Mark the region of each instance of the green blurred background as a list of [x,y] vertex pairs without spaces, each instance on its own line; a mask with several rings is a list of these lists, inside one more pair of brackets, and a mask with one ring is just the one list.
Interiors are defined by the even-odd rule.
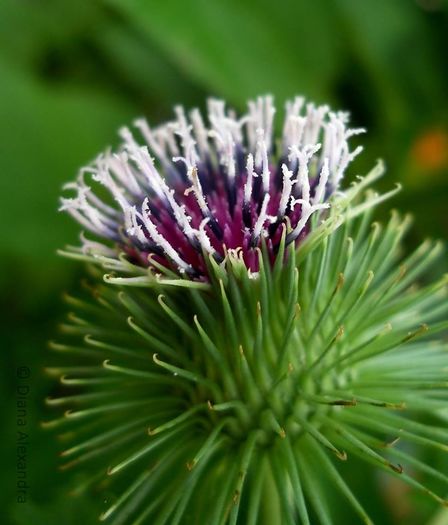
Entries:
[[[75,290],[83,269],[55,255],[56,249],[77,241],[78,227],[56,211],[62,184],[107,145],[116,145],[116,129],[141,114],[156,122],[170,117],[173,104],[204,107],[205,96],[221,96],[237,108],[244,109],[247,98],[270,92],[281,105],[287,97],[302,93],[316,102],[351,110],[353,123],[369,129],[363,141],[367,149],[355,164],[356,173],[365,173],[379,156],[385,159],[389,171],[379,187],[389,190],[397,180],[405,186],[392,205],[415,215],[415,226],[409,240],[410,246],[427,236],[446,237],[448,228],[448,102],[448,4],[443,0],[143,0],[1,0],[0,5],[0,83],[1,253],[2,389],[1,405],[3,413],[0,494],[7,499],[1,510],[1,524],[39,525],[96,523],[94,516],[104,503],[89,495],[77,500],[66,496],[66,476],[57,472],[57,448],[53,437],[38,429],[38,422],[50,416],[42,401],[52,387],[41,371],[51,360],[46,345],[64,314],[61,291]],[[346,471],[378,524],[448,524],[448,518],[429,502],[390,480],[381,483],[382,490],[375,488],[364,468]],[[27,467],[29,488],[27,504],[16,504],[16,370],[20,365],[30,368],[27,429],[31,432]],[[448,471],[446,459],[434,457],[432,461],[442,461]],[[341,511],[341,524],[348,525]]]

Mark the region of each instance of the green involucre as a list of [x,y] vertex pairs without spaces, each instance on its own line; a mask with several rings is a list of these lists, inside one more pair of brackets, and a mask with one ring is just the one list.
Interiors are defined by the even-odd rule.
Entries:
[[86,284],[85,298],[67,298],[74,312],[62,328],[65,342],[52,345],[60,356],[49,372],[60,378],[65,395],[47,402],[67,410],[63,416],[45,424],[58,429],[67,441],[64,468],[78,467],[85,472],[75,490],[80,491],[98,483],[117,497],[100,519],[112,524],[282,524],[333,523],[328,487],[343,497],[364,523],[372,523],[338,468],[355,455],[400,478],[443,504],[447,503],[418,479],[448,483],[447,476],[418,459],[421,446],[448,451],[447,407],[447,343],[440,337],[447,327],[446,277],[425,287],[415,285],[441,252],[440,244],[427,242],[407,258],[402,258],[400,242],[410,222],[394,213],[386,226],[371,222],[369,206],[350,202],[357,197],[362,183],[337,202],[325,222],[316,218],[310,235],[298,249],[282,247],[273,266],[260,249],[260,274],[250,276],[237,254],[229,254],[224,267],[210,261],[211,283],[198,283],[169,276],[155,276],[143,268],[138,276],[123,258],[113,270],[130,272],[130,278],[110,276],[100,285],[101,270],[92,266],[92,288]]

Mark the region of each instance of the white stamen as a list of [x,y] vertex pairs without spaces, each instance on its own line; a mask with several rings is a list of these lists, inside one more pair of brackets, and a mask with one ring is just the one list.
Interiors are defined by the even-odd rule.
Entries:
[[[86,198],[92,206],[98,208],[98,210],[104,213],[105,215],[115,219],[118,215],[118,211],[110,206],[106,204],[94,194],[91,190],[90,186],[87,185],[84,180],[84,173],[91,173],[91,168],[82,168],[79,173],[76,183],[68,183],[63,186],[64,190],[68,189],[77,191],[82,191]],[[112,223],[116,224],[115,220],[111,219]]]
[[124,215],[125,219],[126,230],[129,235],[134,236],[143,244],[146,245],[148,244],[148,240],[145,235],[141,226],[137,221],[137,211],[135,206],[130,206],[126,211]]
[[287,136],[285,142],[287,146],[285,150],[294,145],[301,148],[303,136],[305,128],[307,122],[305,117],[296,116],[291,116],[289,119],[289,132]]
[[209,132],[209,136],[214,139],[220,162],[227,170],[228,177],[233,183],[236,173],[236,168],[235,147],[236,143],[241,143],[242,139],[241,129],[242,123],[225,115],[225,107],[223,102],[218,100],[210,100],[208,105],[209,109],[209,118],[212,128]]
[[315,193],[313,200],[313,205],[320,204],[324,197],[325,193],[326,185],[328,180],[329,174],[329,167],[328,158],[325,158],[321,170],[318,184],[316,188]]
[[136,165],[141,172],[145,177],[150,187],[156,192],[159,197],[163,198],[163,192],[161,191],[160,182],[161,176],[155,167],[153,158],[149,154],[147,146],[139,146],[135,141],[129,129],[127,128],[122,128],[121,134],[124,139],[124,146],[129,155],[129,157]]
[[121,182],[127,190],[135,196],[141,195],[141,187],[138,182],[131,169],[128,156],[125,152],[115,154],[106,156],[106,162],[109,166],[109,168],[117,179]]
[[166,254],[178,267],[182,273],[193,268],[185,262],[178,254],[167,240],[158,231],[156,227],[149,217],[150,216],[150,212],[148,204],[148,198],[145,198],[142,207],[142,214],[139,216],[142,220],[146,229],[153,240],[157,245],[161,247]]
[[174,190],[169,188],[163,180],[163,188],[164,192],[173,212],[175,218],[178,224],[187,237],[191,240],[194,236],[194,231],[190,224],[192,218],[186,213],[184,205],[179,205],[174,197]]
[[301,204],[301,216],[297,224],[293,230],[289,235],[294,241],[300,234],[306,225],[311,215],[315,212],[321,209],[325,209],[329,207],[329,204],[327,203],[311,205],[306,201],[302,199],[292,199],[292,208],[297,204]]
[[323,106],[315,107],[314,104],[308,104],[306,109],[307,111],[306,117],[307,121],[304,132],[303,140],[303,144],[307,145],[310,144],[315,144],[318,142],[319,136],[325,117],[329,110],[328,106]]
[[161,161],[168,162],[168,158],[166,150],[156,139],[146,120],[142,118],[134,121],[134,126],[138,128],[146,142],[151,149],[155,156],[161,160]]
[[94,241],[87,239],[84,232],[81,232],[80,237],[82,245],[81,249],[83,253],[89,255],[91,254],[96,255],[100,255],[108,257],[112,257],[116,256],[116,250],[113,249],[102,243]]
[[185,112],[183,108],[179,106],[176,106],[175,111],[178,118],[177,125],[175,129],[175,133],[181,137],[181,142],[183,150],[184,157],[187,159],[190,166],[195,166],[199,158],[199,157],[196,151],[196,143],[192,136],[192,132],[193,126],[188,124],[185,114]]
[[74,198],[61,198],[61,202],[60,211],[66,211],[88,230],[96,234],[109,238],[116,238],[117,234],[116,230],[117,224],[88,202],[86,195],[90,190],[88,187],[83,187],[76,185],[77,196]]
[[291,146],[290,151],[289,160],[297,159],[299,163],[299,167],[296,182],[302,193],[302,198],[309,203],[310,197],[309,168],[309,164],[316,152],[320,149],[321,145],[319,143],[314,145],[308,145],[301,149],[295,146]]
[[254,156],[250,153],[247,158],[246,168],[247,172],[247,179],[244,186],[244,201],[246,204],[250,202],[252,194],[253,182],[253,178],[258,176],[254,170]]
[[324,144],[322,149],[321,160],[328,157],[330,177],[333,188],[337,187],[344,174],[344,172],[350,162],[360,153],[362,149],[357,148],[351,153],[349,152],[348,139],[354,136],[364,132],[363,128],[346,129],[346,123],[348,119],[348,114],[341,112],[335,113],[330,111],[329,116],[329,122],[325,124],[324,139]]
[[211,244],[210,240],[205,230],[205,225],[209,222],[210,218],[206,218],[201,221],[199,228],[200,229],[196,231],[198,241],[200,242],[201,246],[207,253],[214,254],[216,251]]
[[263,189],[266,193],[269,192],[270,184],[270,173],[269,166],[268,153],[266,141],[263,141],[261,148],[262,152],[262,177]]
[[187,195],[191,192],[193,192],[195,196],[202,213],[207,216],[210,215],[210,211],[206,201],[198,175],[197,166],[193,163],[191,158],[187,157],[173,157],[173,162],[183,162],[187,169],[187,176],[191,183],[192,183],[191,187],[185,190],[184,194]]
[[304,97],[296,97],[293,101],[287,101],[285,107],[286,112],[283,130],[283,144],[285,151],[292,145],[300,146],[304,127],[306,123],[306,118],[299,116],[304,103]]
[[208,132],[205,126],[201,115],[198,109],[195,109],[190,112],[190,118],[193,125],[193,129],[201,156],[205,156],[209,153],[208,136],[207,134]]
[[125,195],[124,189],[118,186],[118,185],[107,170],[107,162],[104,161],[104,159],[99,159],[97,165],[98,166],[96,170],[92,170],[92,178],[96,181],[100,183],[108,189],[115,199],[119,204],[123,211],[128,208],[130,204]]
[[336,171],[333,174],[333,178],[332,182],[334,187],[338,187],[339,183],[343,176],[346,168],[353,160],[357,156],[363,151],[363,146],[358,146],[353,152],[349,152],[347,144],[344,144],[340,161]]
[[265,194],[259,215],[253,229],[252,235],[253,239],[258,240],[260,236],[266,234],[264,226],[267,220],[271,223],[277,218],[267,214],[267,208],[270,198],[270,194]]
[[268,149],[267,144],[265,138],[265,133],[263,129],[257,128],[257,134],[258,138],[255,159],[255,164],[259,169],[261,168],[262,172],[261,174],[262,178],[263,190],[265,193],[269,192],[270,182],[270,175],[268,153]]
[[254,101],[248,101],[249,112],[248,116],[245,120],[249,145],[249,149],[255,149],[258,131],[260,129],[264,130],[264,139],[266,142],[267,151],[270,151],[272,144],[273,121],[276,110],[273,104],[273,97],[269,95],[259,97]]
[[157,140],[160,141],[161,146],[166,150],[169,156],[176,156],[180,154],[180,152],[176,140],[175,133],[177,126],[177,122],[168,122],[167,124],[160,126],[154,130],[154,134]]
[[292,180],[293,172],[289,170],[286,164],[282,164],[283,182],[281,198],[279,204],[278,216],[279,218],[284,216],[290,199],[293,184]]

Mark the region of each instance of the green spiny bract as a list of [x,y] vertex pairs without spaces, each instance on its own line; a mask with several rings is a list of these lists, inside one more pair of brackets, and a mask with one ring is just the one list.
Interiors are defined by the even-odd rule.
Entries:
[[[292,246],[280,253],[272,269],[263,248],[259,251],[260,274],[254,279],[236,254],[228,256],[225,267],[210,263],[212,281],[207,287],[179,286],[149,277],[145,283],[108,284],[94,284],[90,300],[67,298],[75,312],[63,327],[65,343],[52,345],[61,355],[61,366],[50,369],[72,393],[47,402],[67,409],[63,417],[46,424],[64,431],[70,442],[63,453],[65,467],[83,467],[88,474],[78,490],[98,481],[117,490],[117,500],[100,518],[114,523],[248,523],[290,523],[308,523],[311,511],[324,523],[332,523],[331,512],[325,502],[325,486],[329,481],[367,524],[371,522],[337,468],[339,463],[356,455],[398,477],[444,504],[443,500],[407,472],[421,472],[448,483],[446,475],[421,462],[402,443],[448,451],[448,431],[446,427],[447,385],[447,344],[436,337],[447,327],[446,277],[424,288],[414,284],[441,252],[441,245],[427,242],[405,260],[400,257],[400,241],[410,221],[394,214],[386,226],[370,222],[370,213],[362,213],[330,233],[333,216],[317,227],[297,252]],[[432,415],[436,423],[429,426],[418,421],[421,414]],[[271,515],[260,511],[271,504]]]

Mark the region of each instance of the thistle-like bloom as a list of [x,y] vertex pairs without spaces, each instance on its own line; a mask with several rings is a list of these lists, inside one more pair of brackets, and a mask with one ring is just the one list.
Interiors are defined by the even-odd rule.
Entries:
[[[275,258],[280,243],[283,225],[288,226],[286,245],[299,242],[309,229],[311,216],[317,211],[328,208],[328,199],[338,188],[346,168],[362,147],[350,151],[348,139],[364,130],[346,128],[347,114],[330,112],[327,106],[304,105],[303,97],[287,103],[282,136],[278,142],[273,135],[275,109],[270,96],[261,98],[249,104],[249,112],[238,119],[220,100],[210,100],[207,126],[198,110],[193,110],[188,119],[182,107],[176,107],[177,119],[152,130],[144,119],[134,122],[145,144],[141,146],[128,128],[121,129],[122,145],[117,153],[108,152],[99,156],[93,165],[82,170],[77,183],[66,185],[77,192],[76,198],[62,198],[62,206],[86,228],[101,238],[117,243],[132,260],[144,266],[158,263],[196,280],[207,277],[207,258],[211,256],[219,264],[230,250],[240,255],[250,271],[258,271],[257,249],[265,241],[271,261]],[[113,199],[112,205],[99,198],[86,181],[86,174],[105,187]],[[84,251],[97,253],[100,246],[84,241]],[[100,252],[110,255],[110,249],[103,247]]]
[[[352,464],[356,456],[365,461],[365,476],[372,476],[368,463],[384,470],[445,505],[437,490],[448,477],[424,461],[423,450],[448,451],[448,402],[446,320],[448,309],[446,276],[428,286],[418,286],[419,279],[441,253],[441,244],[428,241],[406,258],[399,245],[410,221],[394,213],[386,227],[369,221],[374,206],[391,195],[377,195],[367,188],[383,172],[381,164],[345,191],[338,189],[345,169],[360,149],[349,150],[348,138],[361,130],[347,130],[346,115],[308,105],[301,116],[302,99],[287,105],[282,137],[275,140],[274,110],[270,98],[260,98],[240,120],[219,101],[210,102],[208,130],[196,110],[188,120],[179,108],[176,121],[151,131],[145,121],[136,122],[147,144],[139,147],[127,129],[122,132],[124,143],[119,152],[101,155],[93,166],[83,170],[75,186],[77,197],[63,200],[63,207],[97,238],[83,241],[82,248],[71,248],[63,253],[91,263],[91,279],[81,298],[66,298],[75,311],[63,326],[65,341],[51,344],[61,359],[48,371],[60,379],[64,393],[48,399],[48,404],[66,408],[62,416],[44,424],[62,431],[64,468],[84,467],[84,475],[77,478],[75,492],[97,485],[114,497],[100,517],[111,524],[257,525],[338,524],[332,504],[340,494],[346,499],[345,523],[373,523],[347,483],[340,464]],[[87,172],[111,193],[90,190]]]

